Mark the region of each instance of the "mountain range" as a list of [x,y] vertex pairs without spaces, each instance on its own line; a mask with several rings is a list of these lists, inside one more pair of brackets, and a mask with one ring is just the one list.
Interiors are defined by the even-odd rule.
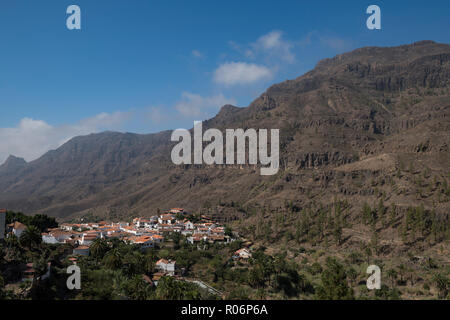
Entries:
[[432,209],[447,219],[450,212],[450,197],[446,194],[450,177],[450,45],[426,41],[394,47],[366,47],[320,61],[313,70],[295,79],[275,84],[245,108],[225,105],[214,118],[204,121],[203,129],[216,128],[223,130],[230,128],[280,128],[280,170],[275,176],[261,176],[256,165],[174,165],[169,158],[174,143],[170,142],[171,131],[143,135],[129,133],[107,132],[76,137],[30,163],[11,155],[0,168],[0,206],[28,214],[45,213],[67,221],[82,217],[120,219],[135,216],[146,216],[171,207],[182,207],[191,212],[207,211],[233,219],[248,214],[247,208],[281,211],[287,204],[299,211],[314,202],[329,207],[336,198],[348,200],[353,214],[358,214],[365,203],[376,203],[381,197],[386,205],[395,204],[399,209],[422,205],[427,211]]

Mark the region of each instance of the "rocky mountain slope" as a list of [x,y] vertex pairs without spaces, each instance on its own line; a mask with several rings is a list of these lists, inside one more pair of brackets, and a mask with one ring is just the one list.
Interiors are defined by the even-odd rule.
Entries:
[[153,214],[159,209],[180,205],[191,211],[204,211],[229,217],[249,216],[253,210],[282,211],[288,205],[298,211],[319,203],[324,207],[331,206],[337,198],[349,201],[349,215],[356,217],[365,203],[375,204],[381,199],[388,206],[395,203],[401,210],[421,205],[427,210],[433,209],[447,221],[450,210],[450,196],[447,183],[450,179],[450,45],[424,41],[409,45],[387,48],[371,47],[363,48],[319,62],[315,69],[296,79],[273,85],[246,108],[224,106],[216,117],[204,122],[203,128],[280,128],[280,170],[276,176],[260,176],[257,166],[174,166],[170,159],[170,131],[147,135],[109,132],[74,138],[59,148],[29,163],[13,157],[0,167],[0,206],[27,213],[44,212],[67,221],[83,215],[113,218]]

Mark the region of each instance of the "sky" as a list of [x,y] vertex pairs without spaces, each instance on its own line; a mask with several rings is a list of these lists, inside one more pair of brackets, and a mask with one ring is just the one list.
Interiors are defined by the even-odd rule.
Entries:
[[[297,77],[312,69],[319,60],[365,46],[396,46],[422,40],[432,40],[443,43],[450,43],[450,0],[411,1],[371,1],[232,0],[222,1],[200,0],[69,0],[0,0],[0,164],[11,154],[30,161],[68,141],[71,137],[108,130],[126,132],[149,133],[180,128],[192,128],[194,120],[203,120],[213,117],[225,103],[244,107],[261,94],[272,84]],[[366,25],[368,5],[378,5],[381,10],[381,30],[369,30]],[[69,5],[77,5],[81,11],[81,30],[68,30],[66,22],[70,15],[66,12]]]

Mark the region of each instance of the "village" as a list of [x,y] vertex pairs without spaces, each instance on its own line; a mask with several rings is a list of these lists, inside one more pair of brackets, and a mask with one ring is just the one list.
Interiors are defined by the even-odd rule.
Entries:
[[[206,244],[214,244],[219,243],[225,245],[235,241],[237,237],[227,230],[225,226],[206,216],[194,217],[186,212],[183,208],[173,208],[163,213],[148,217],[134,217],[131,222],[114,222],[108,221],[73,223],[62,223],[56,228],[52,228],[41,234],[43,243],[52,245],[67,244],[74,248],[68,258],[73,264],[77,264],[78,259],[82,256],[90,256],[90,247],[98,239],[112,240],[116,239],[130,245],[136,245],[144,252],[153,248],[157,249],[166,245],[165,240],[171,240],[174,233],[184,236],[188,244],[195,245],[200,249]],[[174,260],[166,259],[159,259],[155,265],[155,271],[151,279],[147,277],[143,280],[156,285],[160,277],[167,276],[185,279],[183,270],[179,268]],[[19,238],[27,228],[26,224],[16,221],[6,226],[6,233]],[[231,259],[238,261],[247,261],[251,256],[250,249],[242,248],[235,252]],[[30,280],[34,281],[37,277],[32,263],[28,263],[23,272],[22,281]],[[208,285],[200,281],[199,285],[213,291]],[[49,277],[51,267],[49,263],[47,273],[42,278]]]

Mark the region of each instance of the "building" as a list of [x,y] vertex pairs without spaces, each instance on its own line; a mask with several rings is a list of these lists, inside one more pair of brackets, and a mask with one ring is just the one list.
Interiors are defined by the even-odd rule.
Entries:
[[184,214],[185,212],[183,208],[171,208],[169,212],[173,214]]
[[175,223],[176,221],[176,219],[174,215],[170,214],[162,214],[158,219],[158,223],[164,225],[171,225]]
[[21,234],[25,231],[27,227],[23,224],[17,221],[15,221],[15,222],[11,224],[12,229],[12,233],[18,238],[20,238]]
[[89,256],[90,250],[91,249],[87,246],[80,246],[74,249],[73,250],[73,255],[78,255]]
[[252,255],[248,249],[244,248],[243,248],[236,251],[233,257],[236,260],[241,259],[246,260],[252,257]]
[[93,231],[88,231],[84,233],[83,234],[80,243],[80,245],[87,246],[91,245],[97,238],[103,238],[103,234],[101,232]]
[[187,238],[188,243],[192,244],[201,242],[202,241],[207,241],[207,236],[200,234],[193,234],[193,235]]
[[5,236],[5,232],[6,214],[6,209],[0,209],[0,240],[3,240]]
[[141,249],[153,248],[154,246],[154,242],[152,236],[137,236],[133,237],[127,238],[130,243],[138,245]]
[[44,243],[52,244],[65,243],[66,241],[71,239],[73,234],[70,232],[65,231],[61,230],[53,230],[45,234],[44,232],[42,235],[42,239]]
[[194,222],[193,224],[191,221],[187,221],[184,223],[185,229],[190,230],[194,230],[195,228]]
[[168,274],[172,276],[175,275],[176,263],[176,261],[168,260],[164,259],[160,259],[160,260],[156,262],[156,268],[160,270],[162,272]]
[[156,235],[153,235],[151,236],[153,241],[155,244],[159,244],[163,242],[164,241],[164,237],[160,235],[154,234]]

